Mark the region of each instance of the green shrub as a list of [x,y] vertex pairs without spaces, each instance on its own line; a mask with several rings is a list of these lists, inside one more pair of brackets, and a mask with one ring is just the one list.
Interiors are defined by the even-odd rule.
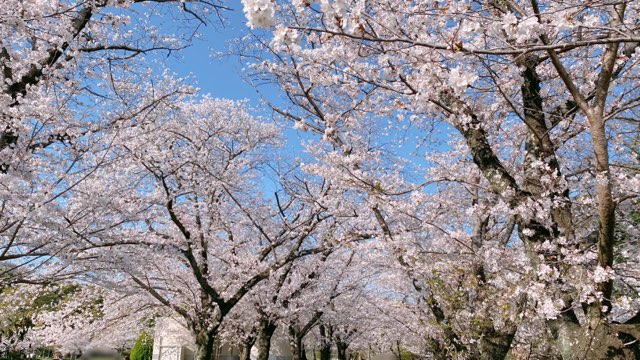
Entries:
[[144,331],[142,331],[135,343],[131,351],[130,356],[130,360],[152,360],[153,344],[153,339]]

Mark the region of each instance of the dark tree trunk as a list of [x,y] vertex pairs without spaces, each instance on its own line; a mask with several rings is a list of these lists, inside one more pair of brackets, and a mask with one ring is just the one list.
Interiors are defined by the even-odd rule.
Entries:
[[258,331],[258,360],[268,360],[270,352],[271,340],[277,326],[274,322],[264,318],[260,320]]
[[347,360],[347,351],[349,344],[337,338],[336,343],[336,344],[338,360]]
[[321,338],[321,343],[319,352],[320,354],[320,360],[330,360],[331,356],[331,352],[332,332],[330,327],[327,329],[324,324],[319,324],[319,330]]
[[331,348],[330,344],[323,344],[319,351],[320,355],[320,360],[330,360],[331,358]]
[[240,357],[240,360],[250,360],[251,358],[251,350],[256,341],[257,338],[255,332],[254,332],[247,336],[247,337],[243,343],[242,345],[242,349]]
[[209,330],[205,329],[201,329],[194,331],[195,335],[196,350],[194,360],[212,360],[214,356],[216,339],[215,340],[216,331]]
[[475,353],[472,357],[483,360],[505,359],[510,350],[513,339],[515,335],[515,326],[513,327],[508,327],[500,331],[493,330],[493,327],[484,331],[481,339],[479,339]]

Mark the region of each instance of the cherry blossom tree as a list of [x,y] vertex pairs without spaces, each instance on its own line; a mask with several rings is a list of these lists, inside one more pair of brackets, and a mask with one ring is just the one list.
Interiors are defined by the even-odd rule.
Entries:
[[[355,261],[358,252],[353,249],[345,249],[335,244],[323,252],[295,260],[280,269],[252,290],[243,300],[243,306],[236,307],[233,314],[225,319],[224,330],[229,333],[224,343],[238,343],[244,350],[257,345],[258,359],[267,359],[271,354],[271,341],[278,328],[282,335],[288,336],[292,354],[301,359],[307,356],[313,342],[310,337],[319,328],[332,331],[329,321],[338,324],[335,319],[342,318],[341,325],[360,315],[367,317],[367,313],[361,313],[353,300],[363,293],[367,285],[369,276],[359,261]],[[333,338],[328,333],[320,350],[330,354]],[[334,304],[340,300],[340,308]],[[350,325],[356,326],[356,321]]]
[[[0,258],[2,282],[38,282],[72,276],[55,259],[64,252],[68,237],[61,233],[68,225],[63,218],[66,195],[94,169],[102,165],[104,159],[93,158],[93,165],[88,159],[96,151],[108,143],[106,131],[127,125],[135,116],[144,116],[160,103],[173,100],[176,95],[191,90],[169,79],[149,75],[154,53],[172,54],[188,45],[195,30],[213,14],[223,8],[222,4],[205,0],[188,2],[161,0],[91,0],[16,1],[6,0],[0,10],[0,66],[2,70],[0,90],[0,201]],[[161,16],[173,17],[183,25],[184,32],[163,33],[155,24]],[[80,161],[87,167],[78,167]]]
[[[305,167],[308,172],[324,177],[359,206],[358,217],[370,220],[428,309],[437,327],[430,335],[432,352],[447,358],[459,354],[476,358],[502,358],[512,351],[545,352],[567,357],[633,356],[639,327],[628,297],[636,293],[638,285],[627,266],[638,263],[638,252],[625,250],[638,239],[624,230],[638,199],[637,120],[637,22],[640,10],[636,2],[474,1],[421,2],[341,1],[245,3],[245,11],[251,26],[272,28],[273,39],[255,38],[263,45],[260,57],[268,58],[253,65],[256,76],[270,76],[290,98],[292,107],[271,105],[276,112],[293,122],[298,129],[319,135],[309,150],[318,161]],[[418,164],[391,146],[404,133],[418,137]],[[624,249],[628,255],[617,261],[615,254]]]
[[[288,332],[295,360],[305,358],[305,346],[315,339],[325,360],[335,344],[339,358],[370,346],[446,358],[496,359],[525,354],[530,357],[633,358],[640,353],[638,209],[640,198],[638,59],[640,4],[628,1],[421,1],[409,3],[395,0],[243,1],[249,25],[256,31],[244,53],[252,59],[249,76],[276,83],[290,102],[268,104],[276,116],[286,119],[302,133],[310,160],[284,167],[301,169],[274,174],[282,129],[252,116],[245,103],[200,97],[181,80],[151,70],[152,52],[170,53],[188,45],[192,31],[224,6],[208,1],[63,0],[43,2],[15,0],[0,9],[1,124],[0,133],[0,290],[21,286],[72,279],[88,285],[76,302],[37,317],[33,339],[50,345],[57,323],[81,322],[72,344],[116,322],[123,330],[134,325],[118,321],[136,304],[138,324],[163,311],[181,315],[196,339],[198,359],[210,359],[221,335],[239,340],[248,350],[257,340],[262,359],[268,355],[270,337],[279,325]],[[153,17],[175,13],[192,26],[183,34],[161,34]],[[115,307],[108,315],[98,305],[90,317],[79,308],[94,309],[96,295]],[[380,318],[383,325],[373,324],[371,313]]]
[[[282,191],[270,199],[262,194],[263,180],[279,137],[279,128],[252,118],[243,102],[187,97],[178,102],[159,109],[156,116],[138,119],[136,125],[122,129],[105,156],[112,159],[111,166],[96,169],[90,181],[79,184],[75,191],[69,215],[77,238],[77,253],[71,261],[85,273],[95,276],[105,282],[126,279],[127,287],[148,293],[159,303],[184,318],[195,339],[198,359],[210,359],[224,319],[252,289],[288,263],[324,249],[324,233],[331,222],[331,216],[322,206]],[[329,189],[322,184],[305,183],[302,187],[312,199],[321,199]]]
[[[280,268],[252,290],[225,320],[223,331],[227,334],[225,344],[238,343],[243,350],[242,357],[249,356],[248,352],[255,344],[257,348],[257,359],[264,360],[269,358],[272,348],[272,340],[277,330],[281,329],[282,335],[287,333],[288,320],[296,317],[296,313],[301,312],[317,311],[321,316],[320,305],[325,303],[312,298],[324,298],[325,294],[314,291],[326,264],[335,264],[327,261],[334,249],[330,248],[324,253],[297,259]],[[309,326],[310,330],[317,322],[317,316]],[[296,305],[300,298],[305,298],[304,303]]]
[[[280,306],[290,312],[284,321],[289,340],[291,350],[294,360],[306,359],[308,349],[305,345],[305,339],[319,323],[331,302],[340,295],[339,285],[341,281],[341,277],[336,277],[329,275],[328,267],[323,267],[323,271],[319,273],[313,272],[307,274],[306,279],[312,278],[323,277],[314,282],[304,281],[291,293],[285,298]],[[338,271],[343,270],[350,265],[340,261],[334,261],[328,263],[329,267],[335,267]]]
[[147,294],[138,292],[131,292],[121,288],[113,289],[104,286],[82,285],[74,284],[80,289],[66,298],[64,303],[51,311],[43,312],[33,317],[34,327],[23,342],[23,346],[32,348],[42,346],[49,346],[65,354],[78,353],[94,348],[131,349],[141,330],[151,331],[156,316],[168,313],[164,307]]
[[9,351],[31,352],[44,347],[53,348],[65,354],[82,352],[90,347],[107,347],[122,349],[130,347],[140,329],[147,329],[152,325],[155,316],[166,312],[165,308],[154,302],[152,298],[143,293],[134,293],[97,286],[66,281],[46,286],[39,284],[18,284],[4,291],[1,304],[2,308],[1,352],[5,357]]

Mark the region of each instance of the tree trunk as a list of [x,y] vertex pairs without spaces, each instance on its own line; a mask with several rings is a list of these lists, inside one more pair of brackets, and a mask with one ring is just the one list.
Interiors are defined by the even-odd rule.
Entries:
[[196,349],[194,359],[197,360],[212,360],[214,356],[215,345],[216,343],[215,338],[216,332],[214,331],[204,329],[200,329],[195,331],[195,341]]
[[347,351],[349,344],[339,339],[336,342],[337,354],[338,360],[347,360]]
[[306,360],[303,347],[303,337],[299,333],[293,326],[289,326],[289,338],[292,355],[292,360]]
[[[609,166],[608,141],[606,135],[606,131],[603,118],[599,118],[592,121],[591,134],[595,157],[598,180],[596,184],[598,199],[599,222],[598,243],[598,261],[600,266],[606,269],[611,268],[613,264],[614,233],[615,223],[615,205],[613,200],[611,178]],[[606,314],[611,310],[611,297],[613,285],[612,279],[599,284],[599,290],[602,292],[603,298],[602,304],[603,308],[602,312]]]
[[257,338],[254,330],[250,335],[248,335],[242,345],[242,350],[240,356],[240,360],[250,360],[251,358],[251,350],[256,341]]
[[321,338],[320,340],[321,342],[319,353],[320,353],[320,360],[330,360],[331,356],[331,334],[332,332],[330,327],[327,329],[324,324],[319,324],[319,330]]
[[606,359],[627,360],[638,359],[633,348],[626,346],[634,344],[635,340],[632,336],[629,340],[629,344],[625,344],[623,340],[625,335],[617,331],[611,324],[607,324],[604,319],[592,329],[586,329],[577,324],[566,321],[551,322],[551,328],[556,338],[554,351],[563,359],[570,359],[574,358],[587,359]]
[[484,331],[482,336],[478,342],[477,353],[474,357],[482,360],[505,359],[511,348],[511,345],[517,329],[515,325],[511,325],[504,329],[497,331],[492,327]]
[[320,360],[330,360],[331,358],[331,348],[330,344],[323,344],[319,351],[320,355]]
[[258,360],[268,360],[270,352],[271,339],[278,325],[267,319],[262,318],[259,323],[258,336]]

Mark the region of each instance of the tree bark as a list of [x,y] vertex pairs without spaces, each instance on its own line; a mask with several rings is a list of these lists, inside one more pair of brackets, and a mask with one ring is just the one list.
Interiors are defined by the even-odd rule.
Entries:
[[511,345],[516,333],[517,328],[514,324],[499,331],[496,331],[492,326],[483,332],[483,336],[479,339],[477,344],[476,353],[473,357],[474,358],[482,360],[505,359],[511,348]]
[[347,360],[347,351],[349,344],[345,342],[338,338],[336,341],[336,345],[337,353],[338,360]]
[[[599,216],[598,245],[598,261],[600,266],[606,269],[612,267],[613,263],[614,234],[615,224],[615,207],[612,192],[611,178],[609,165],[608,142],[606,135],[605,125],[602,117],[592,120],[591,133],[592,141],[596,163],[598,206]],[[599,289],[603,294],[603,305],[607,308],[602,312],[607,313],[611,310],[611,297],[613,285],[613,281],[607,281],[599,285]]]
[[240,360],[250,360],[251,358],[251,350],[256,341],[257,338],[255,332],[255,328],[254,331],[245,338],[245,340],[242,345],[242,349],[240,357]]
[[216,333],[217,332],[205,329],[195,330],[195,341],[196,349],[194,359],[197,360],[212,360],[214,356],[215,352],[216,339],[215,338]]
[[[541,181],[544,177],[552,179],[556,178],[558,182],[563,179],[562,171],[555,152],[556,145],[552,141],[550,134],[551,130],[546,119],[543,101],[541,94],[541,81],[536,69],[540,61],[537,57],[523,57],[522,63],[524,66],[521,90],[523,101],[524,122],[527,126],[528,133],[525,144],[524,171],[524,189],[534,197],[539,197],[547,191]],[[552,185],[554,187],[551,192],[545,195],[558,203],[558,206],[551,208],[550,213],[553,223],[551,235],[556,236],[563,235],[569,240],[573,239],[573,226],[571,212],[571,205],[568,188],[560,182]],[[544,163],[546,167],[536,166],[538,162]]]
[[319,330],[321,338],[321,343],[319,353],[320,351],[320,360],[330,360],[331,356],[331,342],[332,332],[330,327],[327,328],[324,324],[319,324]]
[[289,336],[290,346],[292,354],[292,360],[306,360],[306,355],[305,357],[303,346],[303,336],[300,332],[296,331],[295,327],[290,325],[289,328]]
[[277,328],[277,324],[270,320],[263,317],[260,321],[258,331],[258,360],[268,360],[270,352],[271,340],[274,333]]

